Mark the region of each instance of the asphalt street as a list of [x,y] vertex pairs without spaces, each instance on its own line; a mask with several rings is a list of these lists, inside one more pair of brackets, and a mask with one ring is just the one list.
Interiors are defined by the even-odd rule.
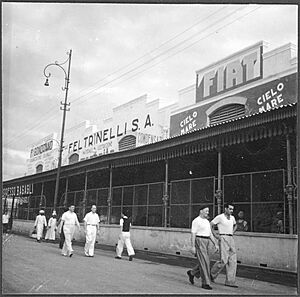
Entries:
[[198,294],[235,295],[249,294],[254,295],[270,294],[275,295],[296,295],[296,287],[290,286],[238,276],[237,281],[239,288],[224,287],[225,275],[221,274],[212,286],[214,290],[210,291],[201,288],[201,281],[196,280],[194,285],[190,284],[186,274],[187,268],[168,263],[163,255],[156,255],[155,261],[138,254],[131,263],[126,255],[120,260],[114,258],[115,254],[113,250],[99,248],[95,250],[95,257],[91,258],[84,256],[82,245],[74,245],[75,252],[72,258],[61,256],[61,252],[56,244],[44,242],[38,243],[32,238],[12,234],[3,236],[2,249],[2,281],[3,293],[44,294],[51,293],[64,294],[174,294],[200,295]]

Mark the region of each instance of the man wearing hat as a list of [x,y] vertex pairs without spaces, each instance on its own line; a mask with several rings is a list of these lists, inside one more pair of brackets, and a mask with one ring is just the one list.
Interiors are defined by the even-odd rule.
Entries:
[[37,215],[34,226],[35,229],[36,227],[37,235],[37,242],[41,242],[41,240],[43,233],[44,227],[48,226],[47,225],[47,222],[44,214],[45,214],[44,210],[40,210],[39,213],[39,215]]
[[131,243],[130,236],[131,218],[129,215],[129,211],[125,209],[121,215],[120,223],[121,229],[121,233],[120,233],[116,251],[117,256],[115,258],[120,260],[122,255],[124,244],[125,243],[127,250],[128,255],[129,257],[129,261],[132,261],[133,257],[135,254],[134,250]]
[[201,275],[202,283],[202,288],[209,290],[211,290],[210,269],[209,248],[211,240],[218,251],[218,246],[216,241],[211,231],[210,224],[208,220],[209,208],[206,206],[202,206],[200,209],[199,216],[195,218],[192,222],[191,235],[192,253],[197,256],[198,262],[197,266],[191,270],[187,271],[189,277],[189,281],[194,285],[194,279],[195,275],[198,279]]
[[48,228],[46,233],[45,240],[55,240],[55,231],[57,230],[57,226],[56,211],[53,211],[52,216],[49,220],[48,223]]

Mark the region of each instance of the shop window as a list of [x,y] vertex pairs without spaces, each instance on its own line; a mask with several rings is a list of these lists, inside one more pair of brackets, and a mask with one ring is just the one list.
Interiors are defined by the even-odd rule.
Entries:
[[97,190],[93,189],[94,190],[88,190],[86,194],[86,202],[87,208],[92,208],[90,207],[94,204],[97,205]]
[[215,111],[209,115],[209,125],[212,125],[220,123],[237,118],[245,115],[245,105],[241,104],[229,104],[219,108]]
[[134,197],[134,205],[147,205],[148,187],[148,185],[142,185],[140,186],[135,186]]
[[133,225],[140,226],[146,226],[147,216],[147,206],[134,206],[133,209],[132,219],[133,221]]
[[234,175],[224,176],[224,201],[227,202],[246,202],[250,201],[251,193],[251,175],[249,174],[241,174],[237,175]]
[[195,179],[191,180],[191,195],[192,203],[213,203],[214,195],[214,178],[204,178],[200,179]]
[[148,226],[152,226],[161,227],[162,225],[162,218],[163,210],[162,206],[149,206],[148,209]]
[[107,201],[109,192],[107,191],[110,191],[106,188],[102,188],[104,189],[99,189],[98,192],[98,201],[97,205],[104,206],[108,205],[107,204]]
[[43,172],[43,166],[44,165],[40,164],[36,167],[36,173],[40,173]]
[[133,203],[133,186],[129,187],[124,187],[123,192],[123,205],[132,205]]
[[69,164],[73,164],[78,162],[79,160],[79,155],[76,153],[72,154],[69,158]]
[[149,204],[152,205],[159,204],[163,204],[162,197],[163,199],[163,183],[159,183],[155,184],[150,184],[149,187]]
[[116,205],[121,206],[122,202],[122,188],[120,187],[118,188],[113,188],[112,191],[112,205]]
[[173,204],[188,204],[190,201],[190,180],[186,180],[188,181],[180,181],[172,182],[171,185],[171,198],[170,203]]
[[121,151],[135,148],[136,146],[136,137],[133,135],[128,135],[124,137],[119,141],[119,151]]
[[189,214],[189,206],[187,205],[172,205],[170,208],[170,225],[171,227],[184,228],[189,228],[191,223],[190,221]]

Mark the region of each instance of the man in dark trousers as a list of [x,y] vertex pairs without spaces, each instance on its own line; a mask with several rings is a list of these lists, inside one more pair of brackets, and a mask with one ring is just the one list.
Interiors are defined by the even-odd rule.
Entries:
[[129,211],[125,209],[121,215],[120,224],[121,228],[118,242],[117,246],[116,251],[117,256],[115,258],[117,259],[121,259],[123,250],[124,244],[125,243],[127,250],[127,252],[129,257],[129,261],[132,261],[133,257],[135,254],[134,250],[131,243],[130,236],[131,218],[129,215]]
[[209,252],[211,241],[215,246],[218,251],[217,242],[212,234],[210,224],[208,220],[209,208],[206,206],[202,206],[200,209],[199,216],[194,219],[192,223],[191,233],[191,237],[192,253],[197,256],[198,262],[197,266],[191,270],[187,271],[189,277],[189,281],[194,285],[194,279],[195,275],[198,279],[201,275],[203,289],[211,290],[212,288],[210,285],[210,265]]

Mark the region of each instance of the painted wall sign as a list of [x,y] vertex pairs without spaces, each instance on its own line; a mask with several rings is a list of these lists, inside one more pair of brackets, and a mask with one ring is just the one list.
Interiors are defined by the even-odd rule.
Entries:
[[11,196],[28,195],[33,193],[33,184],[27,184],[29,185],[24,185],[9,187],[3,188],[2,193],[3,196],[7,196],[7,197]]
[[196,72],[196,102],[199,102],[203,100],[241,86],[258,79],[262,78],[262,55],[263,49],[262,42],[242,52],[223,60],[216,64],[209,66],[202,70]]
[[[245,98],[245,115],[249,115],[255,113],[267,111],[276,107],[292,103],[297,102],[297,73],[289,75],[249,89],[233,95],[233,97],[240,97]],[[222,100],[226,99],[226,105],[230,104],[229,97],[224,96],[224,97],[217,101],[190,109],[181,113],[175,114],[170,117],[170,136],[181,135],[199,128],[206,127],[208,122],[208,115],[206,111],[215,104],[219,105]]]
[[47,151],[52,150],[53,146],[53,140],[51,140],[47,142],[31,149],[30,156],[30,158],[32,158],[43,153]]
[[137,133],[137,146],[140,145],[144,145],[154,143],[158,141],[164,140],[162,136],[154,135],[146,133],[139,133],[141,132]]
[[125,122],[121,125],[119,125],[102,130],[100,130],[83,138],[70,143],[67,145],[68,153],[72,153],[91,147],[95,146],[122,136],[124,136],[129,132],[127,131],[135,132],[141,129],[145,129],[148,127],[152,127],[153,125],[150,115],[151,114],[147,114],[146,118],[142,120],[138,118],[134,118],[130,123]]

